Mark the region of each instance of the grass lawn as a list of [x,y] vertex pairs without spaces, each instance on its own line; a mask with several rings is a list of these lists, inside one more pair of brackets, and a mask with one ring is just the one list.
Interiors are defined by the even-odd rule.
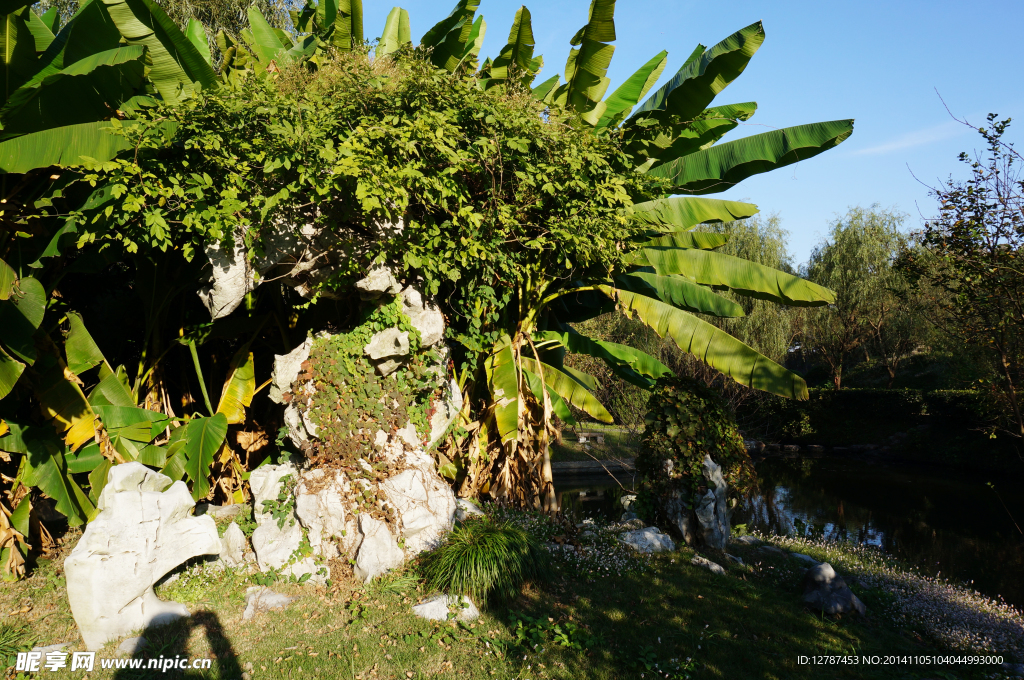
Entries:
[[[687,548],[651,556],[638,556],[599,538],[583,556],[570,552],[555,565],[555,578],[541,587],[528,586],[516,602],[486,610],[476,623],[428,622],[414,617],[409,608],[426,595],[412,572],[382,579],[368,586],[342,580],[327,588],[276,582],[273,589],[299,598],[287,609],[260,614],[248,622],[241,621],[245,591],[256,575],[198,567],[183,571],[177,581],[158,587],[158,594],[186,603],[194,615],[184,622],[144,632],[151,645],[142,657],[179,655],[213,659],[210,671],[187,671],[177,677],[230,678],[350,678],[356,680],[430,678],[914,678],[1007,678],[994,667],[800,665],[799,655],[923,655],[943,652],[908,628],[902,630],[882,614],[888,604],[884,595],[852,586],[869,608],[869,617],[826,618],[801,607],[798,583],[805,568],[794,558],[738,544],[729,549],[746,563],[740,566],[710,552],[707,556],[729,569],[722,577],[690,564],[693,551]],[[72,643],[65,651],[84,650],[68,608],[59,560],[43,561],[28,579],[0,588],[0,623],[26,627],[30,644]],[[98,665],[88,678],[146,678],[164,675],[153,670],[102,670]],[[115,642],[96,657],[117,657]],[[63,672],[64,677],[86,677],[82,672]]]

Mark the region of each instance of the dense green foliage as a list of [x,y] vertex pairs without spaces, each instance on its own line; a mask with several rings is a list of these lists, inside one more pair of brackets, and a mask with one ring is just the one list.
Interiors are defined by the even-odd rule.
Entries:
[[719,394],[699,382],[685,378],[662,378],[651,392],[642,443],[636,459],[637,470],[643,475],[655,492],[681,487],[693,493],[706,483],[702,471],[706,455],[721,466],[723,477],[740,494],[752,488],[755,479],[753,468],[732,414]]
[[480,517],[458,524],[447,537],[442,545],[423,557],[422,566],[428,587],[453,596],[467,595],[477,602],[508,602],[516,596],[524,582],[537,581],[546,574],[548,567],[547,551],[536,537],[526,531],[511,524]]
[[960,346],[979,349],[990,372],[979,385],[999,400],[1003,417],[998,428],[1019,440],[1024,437],[1024,412],[1019,395],[1024,374],[1024,274],[1020,267],[1024,237],[1024,180],[1020,173],[1021,153],[1001,140],[1011,120],[999,121],[995,114],[988,115],[989,128],[976,128],[987,144],[984,158],[961,153],[960,160],[970,168],[970,177],[965,181],[950,180],[932,192],[939,202],[938,215],[927,223],[920,240],[924,251],[908,253],[901,264],[904,271],[912,277],[917,289],[930,294],[934,302],[930,310],[931,320]]

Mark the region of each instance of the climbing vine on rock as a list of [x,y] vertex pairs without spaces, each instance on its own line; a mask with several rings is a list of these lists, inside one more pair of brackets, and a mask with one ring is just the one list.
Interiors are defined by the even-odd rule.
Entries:
[[690,378],[660,378],[648,401],[648,413],[645,419],[645,432],[636,462],[638,470],[657,493],[680,488],[696,493],[706,482],[703,475],[703,463],[706,455],[721,466],[723,476],[733,489],[742,494],[750,490],[755,482],[754,470],[734,420],[722,398],[706,386]]

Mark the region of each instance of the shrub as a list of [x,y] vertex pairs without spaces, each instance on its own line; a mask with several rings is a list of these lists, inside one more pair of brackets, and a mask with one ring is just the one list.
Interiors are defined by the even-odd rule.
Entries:
[[[702,470],[706,454],[721,466],[723,475],[728,483],[742,493],[754,485],[754,472],[741,436],[724,400],[713,390],[689,378],[662,378],[652,392],[648,404],[648,413],[645,420],[646,428],[640,451],[636,461],[637,469],[658,493],[683,486],[694,492],[705,483]],[[671,471],[667,470],[666,460],[672,461]]]
[[524,582],[542,579],[548,568],[547,553],[537,538],[507,522],[497,522],[488,518],[479,518],[457,525],[442,545],[425,557],[423,567],[428,587],[451,594],[466,594],[480,604],[493,600],[507,601],[516,595]]

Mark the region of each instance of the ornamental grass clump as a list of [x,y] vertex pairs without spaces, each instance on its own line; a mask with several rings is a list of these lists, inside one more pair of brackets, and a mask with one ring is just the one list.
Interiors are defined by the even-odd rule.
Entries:
[[548,571],[547,553],[537,539],[529,533],[506,522],[497,522],[487,518],[479,518],[457,525],[443,545],[427,555],[422,568],[429,588],[451,594],[465,594],[477,602],[508,601],[516,595],[524,582],[541,580]]

